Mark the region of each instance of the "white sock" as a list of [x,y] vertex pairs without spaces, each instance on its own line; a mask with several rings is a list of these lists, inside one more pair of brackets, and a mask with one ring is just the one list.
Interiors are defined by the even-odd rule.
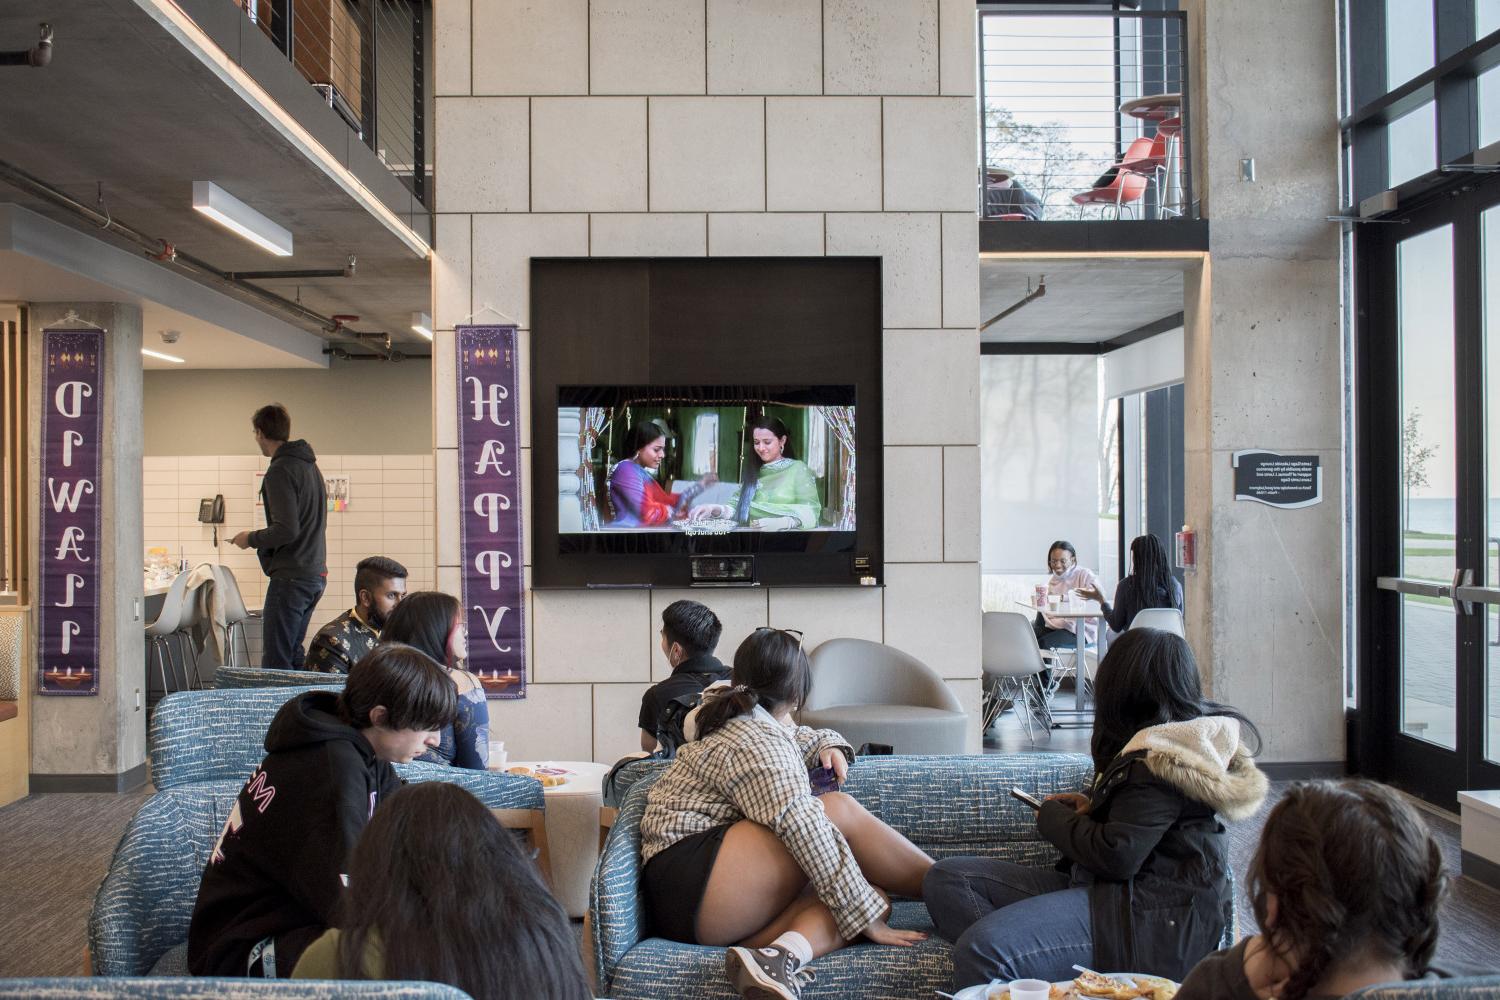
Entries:
[[810,943],[801,933],[794,931],[788,931],[781,934],[771,943],[773,947],[778,946],[783,948],[797,959],[799,966],[806,965],[811,962],[813,957]]

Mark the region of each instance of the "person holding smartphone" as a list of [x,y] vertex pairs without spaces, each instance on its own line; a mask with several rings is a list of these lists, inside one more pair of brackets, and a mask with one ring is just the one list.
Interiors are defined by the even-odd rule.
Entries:
[[1067,873],[988,858],[950,858],[937,862],[924,879],[923,896],[939,933],[953,943],[957,986],[1030,978],[1052,981],[1071,978],[1073,965],[1181,978],[1199,959],[1216,950],[1233,914],[1225,820],[1252,816],[1264,799],[1268,783],[1251,758],[1261,742],[1255,726],[1237,710],[1204,699],[1192,652],[1180,636],[1157,630],[1130,630],[1112,644],[1096,675],[1096,711],[1091,748],[1096,774],[1089,792],[1048,795],[1036,811],[1039,832],[1061,852]]

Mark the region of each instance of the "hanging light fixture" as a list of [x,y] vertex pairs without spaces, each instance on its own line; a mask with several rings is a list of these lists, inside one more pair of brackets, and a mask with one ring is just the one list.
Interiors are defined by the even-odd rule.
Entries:
[[288,257],[293,254],[293,238],[290,232],[210,181],[193,181],[193,208],[244,238],[277,256]]

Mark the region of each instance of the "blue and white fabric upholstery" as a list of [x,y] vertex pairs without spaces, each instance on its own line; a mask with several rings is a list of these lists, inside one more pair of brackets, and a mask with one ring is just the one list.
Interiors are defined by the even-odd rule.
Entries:
[[[1033,811],[1008,795],[1013,785],[1039,795],[1084,789],[1093,772],[1089,757],[1073,754],[1026,754],[1010,756],[902,756],[861,758],[851,770],[845,790],[935,858],[959,855],[993,856],[1039,866],[1055,862],[1057,851],[1038,836]],[[640,890],[640,824],[647,792],[666,764],[631,766],[633,780],[607,841],[591,887],[590,913],[596,974],[600,992],[617,1000],[647,1000],[668,995],[678,1000],[731,1000],[735,996],[723,975],[723,949],[687,945],[648,936]],[[860,942],[814,962],[817,980],[802,991],[807,1000],[858,997],[921,997],[951,986],[952,970],[949,944],[934,936],[914,948],[888,948]],[[897,901],[892,926],[933,931],[924,906],[918,901]]]
[[1500,995],[1500,974],[1477,977],[1459,978],[1443,980],[1422,980],[1369,987],[1349,995],[1345,1000],[1482,1000],[1491,1000]]
[[448,985],[422,982],[300,980],[273,981],[223,978],[96,978],[75,978],[0,979],[0,1000],[83,1000],[87,998],[125,998],[129,1000],[290,1000],[328,1000],[348,998],[352,1000],[471,1000],[469,994]]
[[238,667],[223,665],[217,667],[211,683],[215,689],[231,689],[273,687],[312,687],[332,689],[341,689],[347,683],[347,675],[304,670],[270,669],[258,667]]

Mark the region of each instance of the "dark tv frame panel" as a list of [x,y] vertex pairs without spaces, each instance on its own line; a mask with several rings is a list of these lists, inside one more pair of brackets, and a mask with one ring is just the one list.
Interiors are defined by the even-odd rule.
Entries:
[[[883,435],[881,262],[879,257],[727,258],[532,258],[531,263],[531,400],[533,587],[554,588],[691,585],[691,556],[753,551],[756,584],[782,586],[860,586],[863,577],[883,585]],[[857,514],[855,532],[734,533],[726,536],[573,534],[563,552],[552,469],[556,471],[559,386],[854,386],[856,395]]]

